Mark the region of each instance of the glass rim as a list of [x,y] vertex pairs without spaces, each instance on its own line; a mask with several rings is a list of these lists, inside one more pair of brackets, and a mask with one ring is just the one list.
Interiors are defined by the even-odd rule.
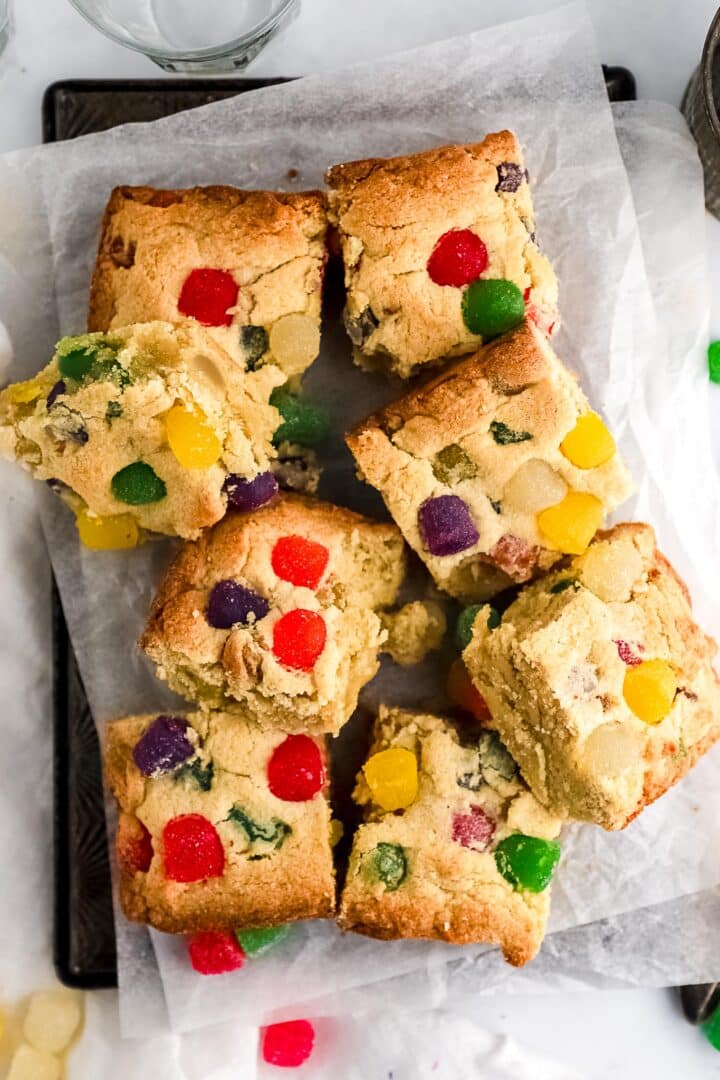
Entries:
[[206,47],[201,49],[185,49],[181,50],[160,48],[140,44],[137,40],[123,34],[115,32],[100,24],[87,10],[85,0],[68,0],[72,7],[91,25],[109,39],[122,46],[130,49],[151,59],[155,57],[173,62],[213,60],[228,56],[248,45],[275,28],[282,19],[298,4],[298,0],[283,0],[278,10],[270,14],[250,31],[220,45]]
[[715,101],[713,78],[713,63],[715,54],[720,44],[720,9],[718,9],[712,21],[704,44],[701,62],[701,74],[703,89],[703,95],[708,118],[716,137],[720,138],[720,119]]

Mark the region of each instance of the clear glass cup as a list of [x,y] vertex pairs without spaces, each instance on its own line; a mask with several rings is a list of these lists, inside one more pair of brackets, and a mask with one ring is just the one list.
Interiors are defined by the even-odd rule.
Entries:
[[69,0],[76,10],[105,35],[122,45],[144,54],[166,71],[205,74],[231,73],[243,68],[253,60],[274,35],[298,13],[301,0]]

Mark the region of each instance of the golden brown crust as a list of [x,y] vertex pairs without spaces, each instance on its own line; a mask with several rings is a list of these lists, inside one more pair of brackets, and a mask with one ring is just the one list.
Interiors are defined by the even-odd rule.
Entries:
[[[142,776],[132,758],[133,747],[154,716],[132,717],[110,724],[105,755],[106,777],[119,805],[121,826],[117,838],[121,904],[127,917],[169,933],[186,933],[209,929],[263,927],[304,918],[331,917],[335,907],[334,873],[329,832],[330,816],[327,787],[307,803],[288,803],[275,798],[264,784],[265,764],[273,749],[285,736],[281,733],[262,735],[236,715],[196,714],[187,718],[200,737],[204,764],[212,760],[215,766],[211,791],[201,791],[169,775],[150,778]],[[214,824],[225,848],[224,875],[192,883],[169,882],[164,873],[162,832],[168,820],[186,813],[200,813]],[[280,818],[290,824],[292,831],[277,851],[265,846],[252,858],[253,846],[243,848],[244,834],[225,819],[234,803],[252,807],[252,813],[263,821]],[[132,871],[120,839],[128,827],[139,820],[149,830],[154,856],[147,872]],[[324,742],[318,741],[322,754],[326,756]]]

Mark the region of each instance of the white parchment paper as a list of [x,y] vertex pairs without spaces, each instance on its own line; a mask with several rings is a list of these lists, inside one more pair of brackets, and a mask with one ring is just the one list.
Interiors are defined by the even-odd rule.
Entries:
[[[603,86],[589,22],[576,5],[335,76],[303,80],[162,121],[9,157],[0,162],[0,315],[10,328],[17,354],[13,377],[28,375],[46,361],[56,334],[82,329],[99,219],[110,188],[118,182],[173,186],[214,181],[272,188],[318,184],[327,164],[360,155],[397,153],[450,141],[480,138],[486,131],[511,125],[521,137],[533,179],[540,240],[557,267],[565,325],[557,350],[578,371],[594,405],[605,412],[639,484],[638,497],[622,513],[649,518],[695,594],[699,614],[710,631],[720,632],[720,583],[712,572],[720,532],[718,480],[709,452],[706,378],[700,348],[708,308],[695,232],[657,240],[655,251],[665,326],[659,327],[648,287],[635,210]],[[720,795],[717,755],[710,755],[686,781],[619,836],[586,827],[569,830],[554,891],[553,927],[557,930],[609,918],[717,885]],[[301,1000],[427,969],[443,976],[449,959],[473,960],[480,952],[422,943],[376,943],[340,933],[330,924],[307,924],[292,935],[284,968],[270,957],[234,975],[205,981],[190,972],[179,941],[153,934],[172,1024],[179,1030],[241,1016],[250,1022],[260,1007],[288,1007]],[[157,578],[172,551],[169,542],[115,555],[80,551],[68,512],[47,496],[41,506],[56,574],[91,706],[100,727],[114,714],[165,707],[168,697],[134,647]],[[349,505],[379,507],[378,499],[353,481],[351,461],[339,443],[339,431],[389,395],[388,385],[352,369],[345,335],[337,325],[325,333],[322,357],[307,376],[308,392],[330,404],[336,419],[335,439],[329,450],[323,493]],[[701,221],[700,174],[687,137],[676,123],[654,139],[628,119],[624,141],[640,214],[676,220],[686,206]],[[124,1027],[135,1035],[161,1025],[164,1007],[144,930],[117,920]],[[400,687],[393,676],[368,690],[375,700]],[[290,167],[300,172],[294,186],[287,180]]]

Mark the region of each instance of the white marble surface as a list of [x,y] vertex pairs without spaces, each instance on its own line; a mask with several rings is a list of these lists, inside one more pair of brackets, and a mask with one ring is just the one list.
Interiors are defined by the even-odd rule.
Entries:
[[[670,1080],[682,1075],[690,1080],[720,1077],[720,1058],[683,1019],[671,991],[606,991],[527,998],[496,996],[473,1019],[492,1031],[508,1033],[521,1043],[578,1069],[582,1075],[594,1078],[611,1074],[619,1080]],[[482,3],[438,0],[303,0],[302,16],[251,66],[251,75],[302,74],[337,67],[557,6],[544,0],[486,0]],[[39,142],[41,98],[46,86],[57,79],[84,77],[157,77],[161,72],[143,57],[120,48],[96,33],[64,0],[15,0],[15,39],[0,61],[0,152]],[[704,36],[716,6],[711,0],[589,0],[604,61],[630,67],[636,75],[639,95],[678,103],[687,80],[700,55]],[[720,224],[708,218],[708,236],[713,280],[720,286]],[[714,304],[712,332],[720,337],[720,303]]]

